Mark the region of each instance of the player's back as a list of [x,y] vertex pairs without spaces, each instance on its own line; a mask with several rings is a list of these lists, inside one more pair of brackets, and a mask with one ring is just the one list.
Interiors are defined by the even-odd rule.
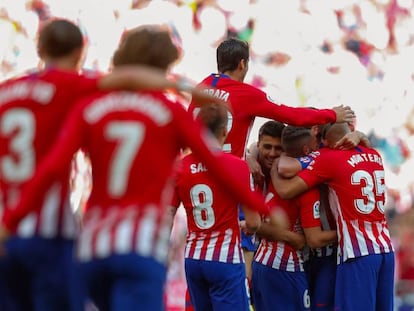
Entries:
[[[375,149],[359,146],[350,150],[341,150],[341,151],[325,148],[321,150],[321,158],[319,162],[326,162],[321,165],[326,164],[326,170],[331,170],[335,165],[334,173],[328,182],[329,185],[334,192],[330,192],[339,198],[339,207],[343,218],[348,220],[361,219],[365,221],[374,222],[385,220],[384,212],[385,194],[385,176],[382,158]],[[348,208],[344,206],[351,206],[354,208]]]
[[[231,262],[235,263],[242,262],[242,258],[240,244],[240,232],[238,220],[238,213],[239,203],[220,187],[217,184],[209,175],[209,173],[204,164],[193,154],[189,154],[182,159],[176,179],[176,195],[182,203],[186,211],[188,227],[186,257],[195,259],[214,260],[225,262]],[[246,180],[246,191],[250,191],[249,180],[249,173],[246,164],[236,157],[232,155],[223,153],[219,159],[238,176],[238,178]]]
[[174,160],[183,144],[175,124],[175,117],[174,106],[160,92],[103,92],[89,100],[83,111],[83,119],[85,126],[84,147],[87,151],[91,161],[93,180],[93,186],[88,205],[92,206],[97,205],[103,208],[115,205],[126,206],[138,203],[143,206],[153,204],[160,205],[162,198],[161,194],[171,175]]
[[393,248],[384,212],[385,194],[385,176],[382,158],[375,149],[359,146],[351,150],[335,150],[328,148],[321,148],[320,154],[308,168],[298,174],[308,183],[316,183],[320,180],[325,179],[330,188],[329,195],[330,204],[336,208],[334,212],[339,232],[339,245],[343,260],[360,256],[391,252]]
[[[79,240],[78,253],[80,260],[88,260],[92,257],[103,257],[109,254],[134,252],[146,256],[154,256],[161,262],[166,261],[168,236],[170,226],[169,219],[165,208],[171,199],[172,189],[171,177],[175,160],[180,149],[185,144],[176,125],[184,120],[177,119],[180,115],[189,117],[182,107],[169,101],[161,92],[138,92],[114,91],[112,92],[100,92],[80,102],[76,112],[68,122],[69,127],[73,119],[73,128],[80,127],[79,131],[82,135],[82,146],[90,158],[92,170],[92,190],[87,204],[83,221],[84,227]],[[111,243],[99,243],[109,239]]]
[[[33,175],[37,167],[51,148],[63,122],[74,101],[85,94],[96,89],[96,79],[81,77],[75,72],[50,69],[33,73],[14,79],[8,80],[0,86],[0,180],[5,206],[13,205],[16,201],[22,188]],[[48,195],[59,198],[54,207],[49,204],[50,208],[56,211],[58,206],[63,207],[62,197],[67,193],[67,180],[69,172],[69,169],[57,179],[53,189]],[[36,226],[42,234],[42,220],[38,220],[40,224],[32,224],[26,233],[33,234]],[[62,213],[52,212],[52,218],[57,219]],[[50,231],[46,234],[55,234],[56,228]],[[40,206],[43,202],[32,202]],[[44,201],[49,199],[45,196]]]
[[[245,154],[245,149],[250,132],[252,126],[256,115],[261,115],[257,111],[255,114],[255,108],[258,104],[258,100],[262,95],[265,99],[265,94],[261,91],[247,84],[234,80],[223,74],[212,74],[203,80],[200,84],[206,87],[206,92],[220,98],[225,101],[230,103],[231,111],[229,111],[228,130],[228,136],[222,150],[243,158]],[[197,113],[197,109],[192,103],[189,108],[190,113]]]

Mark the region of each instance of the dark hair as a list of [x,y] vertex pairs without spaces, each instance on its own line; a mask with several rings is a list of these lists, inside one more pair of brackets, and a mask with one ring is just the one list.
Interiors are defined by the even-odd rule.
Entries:
[[38,51],[50,57],[56,58],[61,57],[68,55],[77,49],[83,48],[84,43],[82,34],[78,26],[71,22],[67,20],[63,19],[56,19],[47,23],[40,31],[38,41]]
[[303,147],[308,144],[311,138],[311,132],[309,128],[292,126],[288,125],[284,129],[282,133],[282,137],[281,144],[282,142],[282,147],[288,156],[295,157],[303,156]]
[[236,38],[230,38],[221,42],[216,51],[217,64],[218,72],[223,73],[227,71],[234,71],[237,67],[241,60],[243,59],[247,61],[249,60],[249,44],[245,41],[240,40]]
[[270,136],[276,138],[281,138],[283,130],[286,126],[284,123],[277,121],[271,120],[266,122],[259,128],[258,137],[259,142],[263,136]]
[[147,65],[150,66],[165,70],[178,58],[178,49],[173,43],[169,32],[168,31],[156,26],[143,26],[127,31],[113,57],[113,62],[114,66],[137,64]]
[[206,104],[201,107],[197,117],[215,136],[219,135],[222,129],[227,126],[228,118],[228,112],[227,108],[223,105],[215,104]]

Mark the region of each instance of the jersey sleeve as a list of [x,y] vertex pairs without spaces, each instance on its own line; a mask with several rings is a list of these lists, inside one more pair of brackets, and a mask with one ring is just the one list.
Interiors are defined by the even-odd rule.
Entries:
[[318,188],[312,188],[307,191],[299,196],[299,197],[295,199],[297,204],[299,205],[300,211],[300,218],[301,224],[303,228],[320,227],[320,194]]
[[255,192],[251,191],[245,191],[245,183],[236,177],[235,173],[227,167],[225,162],[221,161],[219,156],[222,152],[208,143],[211,138],[205,130],[203,131],[200,124],[193,120],[189,114],[183,109],[177,109],[176,118],[177,116],[176,124],[179,132],[183,139],[185,144],[189,146],[194,154],[203,162],[204,162],[211,174],[222,188],[229,192],[229,195],[233,195],[238,201],[257,211],[262,214],[269,214],[269,209],[265,204],[263,198]]
[[312,188],[312,187],[322,183],[328,181],[332,168],[330,168],[330,164],[332,161],[332,159],[328,159],[328,157],[324,156],[327,153],[321,152],[308,166],[296,175],[303,179],[308,186],[308,188]]
[[31,202],[39,200],[41,195],[45,192],[58,175],[67,169],[71,162],[74,154],[81,146],[83,127],[82,115],[80,109],[75,109],[66,120],[58,137],[54,144],[54,146],[46,157],[42,161],[39,165],[33,177],[24,189],[18,203],[15,208],[5,209],[1,220],[8,230],[15,232],[19,223],[25,216],[31,212],[36,211],[36,208],[40,208],[40,205],[35,204],[31,204]]
[[298,157],[297,159],[299,162],[301,166],[301,168],[302,170],[308,167],[308,166],[313,160],[313,158],[307,155],[306,156]]
[[336,122],[336,112],[332,109],[319,109],[303,107],[292,107],[275,102],[271,97],[261,90],[251,87],[246,92],[246,102],[253,103],[250,105],[246,105],[246,109],[249,109],[252,115],[273,119],[290,125],[299,126],[312,126],[318,124],[324,124],[332,122]]

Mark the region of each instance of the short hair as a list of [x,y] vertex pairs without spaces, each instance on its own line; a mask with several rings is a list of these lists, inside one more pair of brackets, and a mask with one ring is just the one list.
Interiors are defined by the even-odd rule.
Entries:
[[321,139],[325,139],[327,133],[334,123],[329,123],[322,125],[320,129],[321,137]]
[[63,57],[68,55],[77,49],[82,49],[84,45],[83,35],[79,27],[68,20],[64,19],[54,19],[44,25],[39,34],[37,46],[38,46],[38,51],[50,57],[56,58]]
[[220,43],[216,50],[217,68],[219,73],[223,73],[227,71],[232,71],[236,70],[238,65],[242,59],[249,60],[249,44],[245,41],[235,38],[228,38]]
[[149,26],[143,26],[132,29],[126,32],[118,48],[115,52],[113,58],[113,65],[115,66],[137,64],[145,65],[158,68],[166,71],[170,65],[178,59],[178,50],[172,41],[171,35],[167,30],[160,27],[153,25]]
[[206,104],[201,106],[200,110],[197,116],[198,121],[199,120],[216,136],[220,135],[220,131],[227,126],[228,120],[228,110],[226,106],[221,104]]
[[295,157],[303,156],[303,147],[310,142],[312,135],[310,129],[305,127],[300,127],[288,125],[284,129],[282,133],[282,139],[281,141],[282,147],[288,156]]
[[322,138],[326,140],[327,140],[329,146],[335,143],[340,140],[343,136],[350,132],[349,124],[346,122],[342,122],[340,123],[330,123],[325,126],[324,127],[322,133]]
[[266,122],[259,128],[258,137],[259,142],[263,136],[270,136],[276,138],[281,138],[283,130],[286,126],[284,123],[278,121],[270,120]]

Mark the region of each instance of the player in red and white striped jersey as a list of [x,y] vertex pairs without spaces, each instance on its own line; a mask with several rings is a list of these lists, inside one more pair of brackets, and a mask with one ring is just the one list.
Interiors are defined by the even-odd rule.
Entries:
[[[250,131],[254,121],[255,117],[262,117],[276,120],[285,123],[300,126],[311,126],[317,124],[325,124],[329,122],[338,122],[351,121],[354,114],[349,107],[336,107],[333,109],[319,109],[300,107],[290,107],[276,102],[265,93],[259,89],[243,82],[249,67],[249,46],[247,42],[234,38],[229,38],[220,43],[217,49],[217,61],[218,73],[211,74],[199,83],[205,87],[207,92],[229,103],[230,106],[228,128],[229,134],[223,147],[223,151],[231,153],[241,158],[245,157],[246,146]],[[198,110],[195,104],[191,103],[188,110],[196,116]]]
[[[205,162],[211,174],[216,177],[221,186],[244,203],[265,213],[267,209],[260,197],[244,191],[243,183],[233,177],[231,172],[215,156],[209,148],[208,139],[204,136],[199,124],[192,119],[182,106],[170,100],[160,91],[127,92],[123,91],[101,91],[78,102],[63,126],[62,131],[53,149],[42,163],[15,210],[3,215],[6,228],[13,229],[20,219],[30,208],[29,202],[38,195],[39,190],[48,186],[57,174],[65,170],[75,151],[81,148],[87,152],[92,166],[93,186],[85,211],[84,221],[78,245],[78,259],[91,296],[100,310],[126,310],[138,307],[144,310],[162,310],[165,275],[165,265],[170,227],[170,220],[165,207],[170,203],[172,191],[171,175],[176,158],[182,148],[188,146]],[[166,31],[153,27],[134,29],[127,35],[114,56],[114,72],[129,64],[140,64],[149,65],[165,71],[177,57],[177,51]]]
[[[173,206],[178,208],[181,202],[186,211],[188,228],[187,243],[185,253],[185,263],[186,277],[191,300],[195,310],[217,310],[221,309],[238,310],[248,310],[249,306],[246,285],[246,275],[243,255],[240,243],[240,232],[238,216],[239,201],[230,195],[213,179],[200,158],[193,154],[189,154],[180,161],[180,167],[176,177],[176,188]],[[208,107],[202,107],[198,116],[211,132],[217,140],[216,148],[220,150],[227,134],[227,109],[219,106],[212,106]],[[245,192],[253,191],[250,174],[246,162],[232,155],[222,153],[220,159],[233,173],[235,177],[244,183]],[[256,231],[261,222],[260,215],[244,207],[246,227]]]
[[[21,192],[34,174],[39,164],[50,150],[68,113],[73,107],[74,101],[102,89],[149,87],[159,89],[176,85],[165,78],[165,74],[142,66],[126,67],[104,76],[87,76],[78,72],[84,45],[82,33],[77,26],[66,20],[56,19],[45,25],[40,34],[38,45],[39,54],[45,64],[45,69],[17,77],[0,84],[0,206],[5,209],[5,216],[21,197]],[[77,234],[78,226],[69,202],[69,189],[68,182],[70,167],[69,163],[64,170],[60,171],[46,189],[34,200],[29,203],[36,210],[11,228],[16,235],[6,244],[9,257],[14,259],[8,270],[16,268],[21,271],[29,270],[24,282],[37,284],[29,297],[17,299],[21,301],[29,301],[38,310],[67,310],[69,296],[64,293],[71,267],[67,265],[71,262],[73,241]],[[29,269],[23,269],[19,263],[37,260],[39,264],[31,265]]]
[[293,201],[281,199],[274,188],[272,182],[269,182],[266,198],[267,203],[271,209],[271,213],[283,213],[286,217],[288,224],[287,228],[279,228],[271,222],[262,224],[257,234],[262,238],[254,258],[252,269],[252,277],[253,299],[256,310],[273,310],[275,305],[279,306],[284,310],[309,310],[308,285],[303,266],[303,255],[301,251],[305,244],[305,240],[303,234],[299,221],[299,208]]
[[339,241],[338,260],[335,295],[335,307],[344,310],[393,310],[394,266],[394,259],[393,248],[383,208],[385,200],[386,185],[382,160],[380,155],[375,149],[358,146],[350,150],[336,150],[332,149],[335,144],[345,134],[350,131],[348,125],[344,123],[338,123],[330,126],[325,129],[326,148],[320,149],[320,154],[307,168],[291,179],[287,180],[274,176],[274,182],[277,190],[284,198],[292,197],[319,183],[326,182],[330,188],[330,196],[331,207],[335,207],[334,214],[336,218]]

